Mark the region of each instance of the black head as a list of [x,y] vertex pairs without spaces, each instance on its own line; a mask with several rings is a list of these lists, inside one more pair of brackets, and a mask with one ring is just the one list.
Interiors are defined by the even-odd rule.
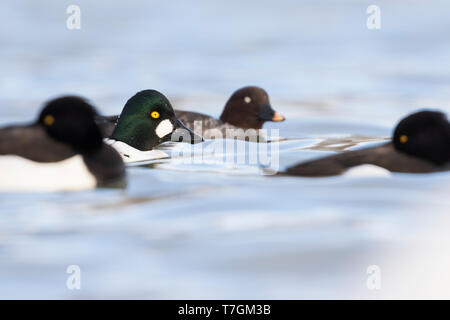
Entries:
[[252,86],[248,86],[235,91],[226,104],[220,119],[222,121],[244,129],[261,129],[263,125],[266,121],[273,121],[277,122],[286,120],[285,118],[275,111],[271,107],[268,95],[262,88]]
[[393,142],[396,149],[407,154],[429,161],[438,165],[442,165],[450,161],[450,125],[445,113],[434,111],[421,111],[416,113],[412,114],[401,120],[395,129],[393,137]]
[[84,154],[96,151],[102,146],[102,137],[100,131],[95,122],[94,118],[97,114],[96,110],[85,100],[79,97],[71,96],[64,96],[66,97],[57,98],[48,102],[42,111],[38,119],[38,124],[44,127],[49,136],[60,142],[65,143],[69,145],[78,152]]

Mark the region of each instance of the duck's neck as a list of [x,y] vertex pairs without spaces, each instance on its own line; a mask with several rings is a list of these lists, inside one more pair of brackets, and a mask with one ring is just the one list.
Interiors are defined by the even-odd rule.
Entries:
[[84,162],[90,171],[96,178],[98,187],[112,187],[122,185],[126,182],[125,178],[126,176],[124,164],[119,154],[111,147],[103,143],[100,149],[93,153],[83,155]]

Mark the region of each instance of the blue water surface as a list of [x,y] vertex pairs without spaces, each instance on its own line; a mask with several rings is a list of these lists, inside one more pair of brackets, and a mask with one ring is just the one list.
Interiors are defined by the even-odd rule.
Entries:
[[[63,94],[80,94],[90,99],[103,114],[118,114],[127,99],[139,90],[151,88],[164,92],[176,108],[194,110],[218,116],[232,91],[244,85],[259,85],[268,91],[273,107],[288,118],[284,123],[267,123],[266,129],[279,129],[279,135],[287,139],[279,144],[279,169],[304,160],[379,143],[389,137],[395,124],[405,115],[425,106],[450,112],[450,31],[449,1],[375,1],[381,9],[381,30],[368,30],[366,9],[372,1],[291,0],[167,1],[75,1],[81,10],[81,30],[66,29],[67,8],[73,1],[18,1],[0,2],[0,124],[32,121],[45,100]],[[259,165],[224,162],[213,155],[198,163],[189,163],[180,158],[156,162],[153,166],[129,168],[127,189],[57,194],[0,194],[0,298],[78,299],[85,298],[144,298],[171,299],[226,298],[245,299],[352,298],[381,297],[382,293],[366,289],[367,265],[379,265],[385,275],[391,272],[389,261],[397,257],[395,251],[412,250],[426,228],[432,228],[449,214],[450,174],[371,176],[310,179],[264,176]],[[81,290],[69,290],[66,285],[68,265],[78,265],[81,270]]]

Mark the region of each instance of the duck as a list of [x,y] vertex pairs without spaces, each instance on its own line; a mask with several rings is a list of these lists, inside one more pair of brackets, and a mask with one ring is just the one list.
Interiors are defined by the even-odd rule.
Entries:
[[109,188],[124,187],[126,183],[126,174],[124,162],[116,150],[104,143],[99,127],[96,125],[95,118],[98,114],[95,108],[83,98],[75,96],[65,96],[48,101],[40,113],[37,119],[31,123],[22,125],[12,125],[0,128],[0,192],[63,192],[89,190],[96,188]]
[[189,111],[175,110],[176,116],[189,128],[206,139],[210,139],[227,136],[227,130],[232,129],[255,130],[260,130],[266,121],[281,122],[286,118],[273,109],[270,103],[268,93],[263,89],[256,86],[246,86],[235,91],[228,100],[219,119],[200,113]]
[[110,116],[98,116],[96,122],[100,126],[105,142],[115,148],[121,155],[125,163],[135,163],[158,159],[168,158],[170,156],[165,151],[154,149],[161,144],[169,141],[195,143],[202,142],[203,138],[199,136],[189,129],[177,118],[170,102],[163,94],[156,90],[149,89],[138,92],[127,101],[120,115]]
[[290,167],[278,175],[313,177],[335,176],[343,174],[355,168],[369,165],[386,170],[389,173],[395,172],[400,173],[430,173],[450,170],[450,125],[446,114],[437,110],[421,110],[403,118],[394,129],[391,140],[380,145],[373,147],[341,153],[316,160],[307,161]]

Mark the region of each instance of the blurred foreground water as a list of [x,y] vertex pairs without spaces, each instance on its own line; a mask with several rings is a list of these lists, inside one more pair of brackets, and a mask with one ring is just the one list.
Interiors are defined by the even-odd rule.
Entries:
[[[369,298],[405,296],[450,297],[449,291],[435,291],[434,283],[447,284],[446,270],[449,239],[445,236],[449,210],[450,173],[423,175],[394,174],[390,177],[338,177],[318,179],[278,178],[261,175],[258,166],[216,162],[188,164],[179,159],[159,161],[150,167],[131,167],[128,190],[101,190],[70,194],[0,194],[0,298],[290,298]],[[262,86],[268,91],[274,107],[289,119],[283,123],[266,125],[266,129],[277,129],[287,140],[280,143],[280,167],[340,151],[368,146],[388,138],[398,119],[420,107],[432,107],[450,111],[450,49],[448,1],[376,1],[381,8],[382,29],[368,31],[366,23],[368,1],[230,1],[220,4],[205,0],[160,2],[130,0],[121,2],[77,0],[82,12],[82,30],[67,31],[65,10],[71,2],[54,3],[48,0],[0,3],[0,123],[33,120],[42,102],[59,94],[78,94],[88,97],[105,114],[119,113],[126,100],[138,90],[153,88],[165,93],[176,108],[196,110],[218,116],[230,94],[238,87],[251,84]],[[81,290],[66,289],[66,267],[78,264],[82,272]],[[376,265],[381,268],[382,290],[367,290],[367,266]]]

